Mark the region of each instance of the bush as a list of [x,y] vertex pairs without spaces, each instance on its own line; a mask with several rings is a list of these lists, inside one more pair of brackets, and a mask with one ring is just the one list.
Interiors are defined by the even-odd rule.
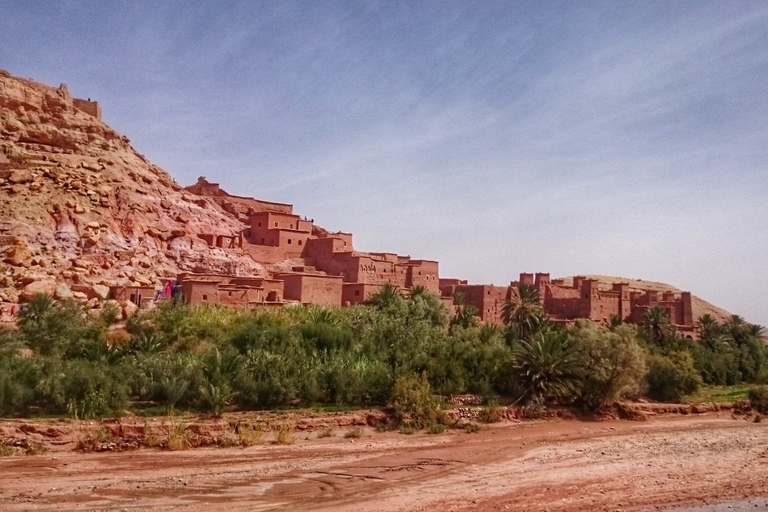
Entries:
[[464,427],[464,430],[468,433],[476,433],[481,432],[482,428],[479,424],[469,422],[471,423],[467,423]]
[[333,429],[329,427],[322,430],[317,434],[317,438],[327,438],[332,437],[335,435]]
[[294,432],[294,428],[289,425],[284,424],[274,427],[275,436],[276,444],[287,445],[291,445],[295,443],[296,439]]
[[655,400],[671,402],[680,401],[684,396],[696,392],[702,384],[701,377],[695,368],[690,353],[686,352],[677,352],[668,356],[653,356],[651,360],[646,378],[648,386],[648,395]]
[[758,386],[750,389],[748,397],[751,405],[758,413],[764,414],[768,414],[768,387],[764,386]]
[[241,446],[246,447],[257,445],[262,442],[264,432],[260,424],[252,424],[244,422],[240,422],[236,424],[234,429]]
[[422,373],[421,375],[399,378],[395,383],[391,403],[395,411],[395,419],[402,423],[407,419],[417,427],[423,428],[436,422],[440,408],[440,401],[432,392],[426,374]]
[[641,347],[637,342],[635,328],[628,325],[618,325],[613,332],[589,322],[579,322],[578,328],[574,332],[574,342],[583,371],[577,393],[582,404],[588,409],[594,410],[617,401],[626,396],[632,395],[638,392],[640,383],[646,372],[645,356]]
[[445,426],[443,424],[439,423],[434,423],[428,427],[427,432],[434,435],[438,434],[442,434],[445,430]]
[[355,427],[345,432],[344,437],[346,438],[350,438],[354,439],[363,437],[364,433],[362,429],[359,427]]
[[482,423],[495,423],[500,422],[503,418],[503,409],[498,406],[490,406],[480,409],[478,416],[478,420]]

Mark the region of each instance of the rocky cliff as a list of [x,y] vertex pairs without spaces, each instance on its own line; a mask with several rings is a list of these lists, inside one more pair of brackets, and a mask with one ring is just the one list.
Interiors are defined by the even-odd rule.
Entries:
[[92,298],[105,295],[107,285],[134,283],[159,286],[161,277],[174,277],[180,271],[210,272],[243,275],[265,275],[265,268],[240,251],[211,248],[196,235],[203,233],[236,234],[246,228],[238,211],[226,211],[221,202],[183,190],[165,171],[153,164],[132,148],[128,140],[103,123],[96,103],[72,98],[65,84],[55,88],[13,76],[0,69],[0,261],[0,300],[15,301],[38,291],[54,292],[60,297]]

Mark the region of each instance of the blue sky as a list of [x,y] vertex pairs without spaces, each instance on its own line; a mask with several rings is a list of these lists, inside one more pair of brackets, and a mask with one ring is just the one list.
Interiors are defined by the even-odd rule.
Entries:
[[374,2],[190,2],[13,1],[0,3],[0,68],[50,84],[66,82],[74,95],[99,100],[107,123],[131,138],[134,147],[186,186],[203,174],[232,193],[295,204],[295,210],[328,228],[354,232],[356,249],[392,251],[440,261],[442,276],[468,278],[471,282],[505,284],[522,271],[549,271],[553,276],[598,273],[669,282],[762,325],[768,325],[768,3],[763,1],[595,2],[392,1]]

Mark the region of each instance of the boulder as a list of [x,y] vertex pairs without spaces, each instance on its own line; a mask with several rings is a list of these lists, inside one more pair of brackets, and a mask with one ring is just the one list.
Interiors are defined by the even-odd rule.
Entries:
[[18,245],[16,245],[7,250],[5,254],[4,261],[10,265],[17,266],[27,267],[31,265],[32,253],[25,242]]
[[8,181],[13,184],[19,184],[28,182],[32,180],[32,176],[30,171],[25,169],[25,170],[14,170],[8,178]]
[[35,281],[28,284],[21,290],[19,297],[21,301],[30,301],[36,294],[43,293],[54,294],[56,286],[55,281]]
[[94,284],[88,289],[87,293],[90,298],[97,298],[101,300],[105,300],[109,298],[110,290],[108,286],[99,284]]
[[58,283],[55,288],[54,293],[54,297],[59,300],[69,300],[74,298],[73,293],[70,288],[66,283]]
[[127,301],[122,301],[121,305],[123,318],[128,318],[136,314],[139,308],[135,304],[130,301],[126,300]]

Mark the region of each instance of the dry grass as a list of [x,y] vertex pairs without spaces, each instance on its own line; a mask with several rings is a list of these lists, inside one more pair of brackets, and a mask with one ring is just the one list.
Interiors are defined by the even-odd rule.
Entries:
[[88,453],[98,451],[101,444],[109,441],[111,437],[104,427],[98,429],[95,433],[91,432],[87,432],[79,436],[76,446],[76,450]]
[[292,425],[283,424],[275,426],[273,429],[275,434],[275,440],[277,444],[286,445],[291,445],[295,443],[296,439],[294,432],[294,428]]
[[238,423],[234,428],[241,446],[246,447],[253,446],[261,443],[264,436],[264,432],[260,424],[242,423]]
[[361,427],[355,427],[345,432],[344,437],[346,438],[350,438],[355,439],[363,437],[364,433]]
[[177,421],[172,421],[169,427],[167,440],[165,446],[168,450],[175,451],[190,449],[190,443],[189,434],[186,429],[187,425],[182,419]]
[[328,428],[321,430],[317,435],[318,438],[325,438],[334,437],[335,433],[333,429],[329,427]]
[[14,446],[7,444],[3,442],[0,442],[0,457],[4,457],[11,456],[15,455],[17,452],[16,448]]

